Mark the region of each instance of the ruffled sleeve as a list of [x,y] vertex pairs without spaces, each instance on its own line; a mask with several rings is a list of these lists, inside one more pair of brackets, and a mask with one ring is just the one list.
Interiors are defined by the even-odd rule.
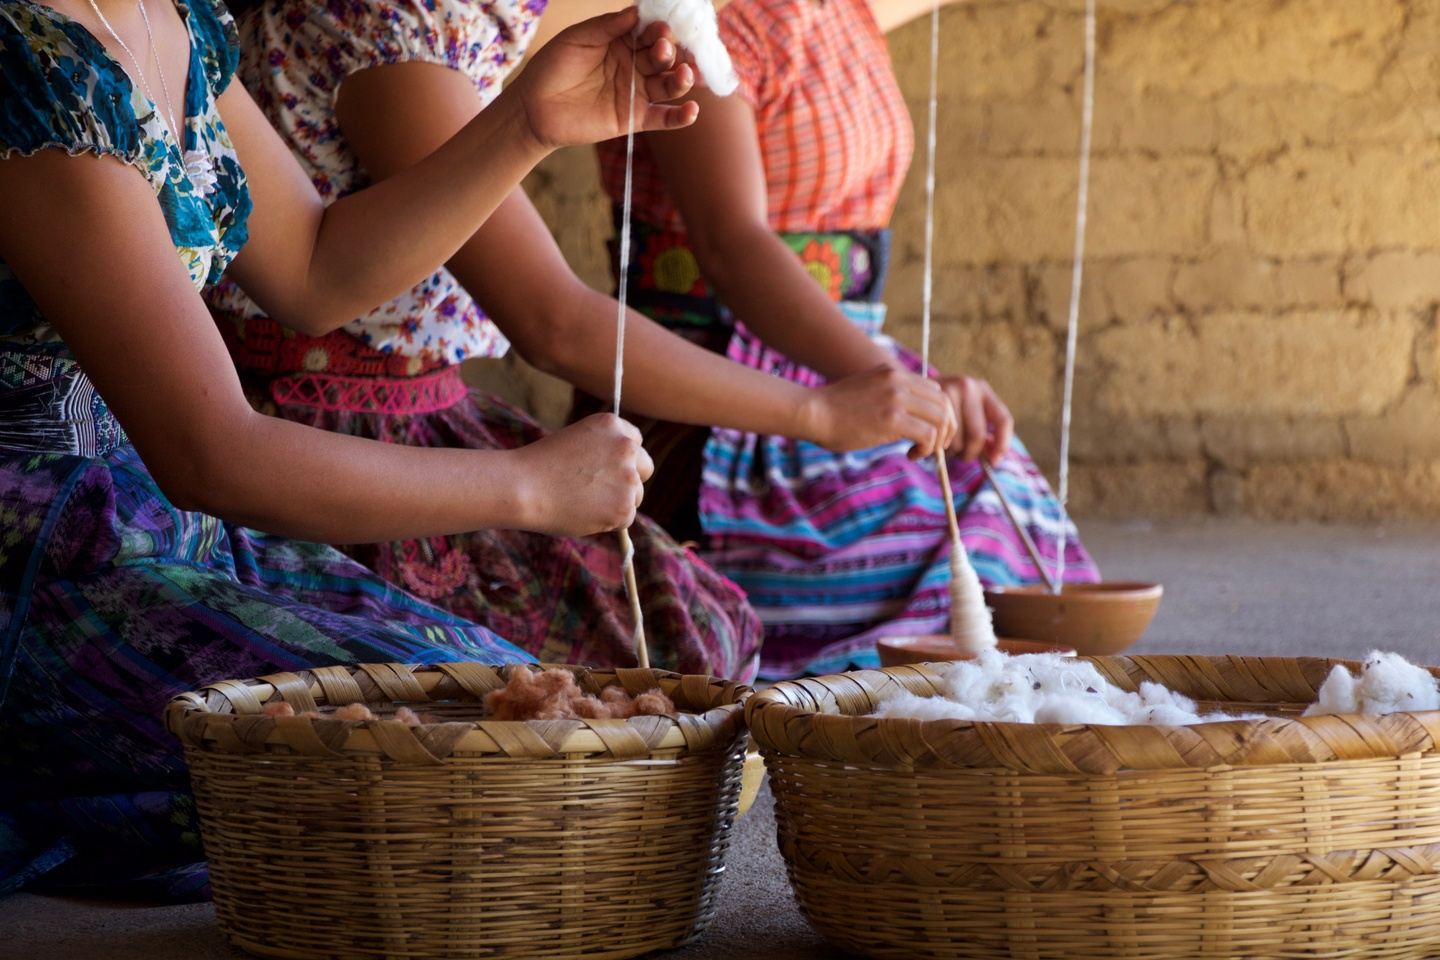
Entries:
[[62,149],[74,156],[87,153],[117,157],[149,176],[145,140],[131,104],[129,82],[122,71],[78,25],[53,18],[43,8],[23,3],[0,3],[0,158],[28,156],[46,149]]
[[806,28],[805,15],[812,4],[778,3],[771,0],[736,0],[722,9],[719,15],[720,32],[740,79],[737,93],[758,111],[782,99],[797,83],[799,58],[796,53],[802,49]]
[[374,67],[409,62],[426,62],[448,67],[466,75],[487,100],[498,92],[505,77],[521,59],[545,4],[530,0],[351,0],[321,4],[310,0],[276,0],[266,6],[265,17],[283,20],[290,41],[284,55],[305,57],[311,68],[326,75],[333,92],[351,74]]
[[223,93],[237,70],[240,54],[239,36],[234,19],[222,0],[191,0],[190,14],[191,32],[198,46],[208,85],[216,97]]

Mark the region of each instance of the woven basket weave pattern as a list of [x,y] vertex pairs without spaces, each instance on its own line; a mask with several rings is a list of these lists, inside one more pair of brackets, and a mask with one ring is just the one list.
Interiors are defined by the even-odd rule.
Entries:
[[[498,669],[469,663],[420,668],[368,665],[218,684],[175,700],[168,718],[185,744],[202,823],[220,925],[232,942],[253,952],[280,957],[412,960],[439,958],[620,958],[685,943],[710,921],[739,791],[744,735],[740,705],[747,688],[714,680],[641,670],[575,671],[582,687],[595,692],[616,681],[635,693],[660,685],[689,716],[621,721],[471,722],[483,693],[504,684]],[[400,702],[450,721],[415,728],[387,720],[368,723],[265,717],[261,705],[282,698],[299,710],[364,700],[383,718]]]
[[936,674],[928,667],[904,667],[781,684],[752,698],[747,713],[772,775],[780,846],[804,914],[835,944],[877,957],[1175,960],[1181,958],[1440,957],[1440,714],[1296,718],[1334,662],[1240,658],[1138,657],[1095,660],[1106,676],[1129,690],[1149,678],[1210,702],[1289,716],[1191,727],[1064,727],[863,717],[896,682],[920,694],[934,693]]

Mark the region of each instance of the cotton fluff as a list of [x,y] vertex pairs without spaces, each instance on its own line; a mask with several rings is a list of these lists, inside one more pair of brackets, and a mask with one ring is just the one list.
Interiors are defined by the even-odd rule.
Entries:
[[1304,716],[1331,715],[1358,712],[1355,677],[1343,664],[1336,664],[1319,689],[1316,702],[1304,711]]
[[922,697],[905,690],[900,690],[880,704],[874,715],[878,717],[905,717],[926,720],[941,720],[946,719],[975,720],[975,713],[963,704],[952,701],[942,697]]
[[1201,714],[1193,700],[1153,682],[1143,682],[1137,692],[1123,690],[1107,682],[1092,663],[1054,654],[1008,656],[998,651],[988,651],[973,660],[941,665],[938,696],[924,698],[902,689],[894,692],[877,705],[874,716],[886,718],[948,719],[987,722],[1117,725],[1183,725],[1241,719],[1259,719],[1262,715]]
[[642,31],[652,23],[663,22],[669,25],[680,45],[690,53],[697,69],[706,86],[718,96],[728,96],[738,88],[739,80],[730,57],[720,37],[716,12],[710,0],[638,0],[639,24],[637,30]]
[[1344,665],[1336,665],[1320,688],[1316,702],[1304,711],[1305,716],[1357,713],[1379,715],[1401,712],[1440,710],[1440,691],[1434,677],[1425,669],[1410,663],[1398,654],[1373,651],[1363,661],[1361,673],[1357,679]]

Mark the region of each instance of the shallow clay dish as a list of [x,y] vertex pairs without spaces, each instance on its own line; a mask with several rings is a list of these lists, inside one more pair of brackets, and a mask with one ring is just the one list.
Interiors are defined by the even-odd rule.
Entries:
[[[877,649],[882,667],[889,667],[915,663],[954,661],[974,658],[958,653],[949,635],[929,635],[902,637],[884,638],[877,641]],[[1072,648],[1054,644],[1024,640],[1001,638],[999,642],[999,650],[1011,655],[1045,653],[1060,653],[1067,656],[1074,656],[1077,652]]]
[[1070,646],[1086,656],[1108,656],[1120,653],[1141,637],[1153,618],[1163,593],[1162,585],[1142,582],[1107,582],[1096,584],[1066,584],[1061,594],[1054,595],[1041,585],[1003,588],[985,591],[986,604],[992,609],[996,631],[1007,636]]

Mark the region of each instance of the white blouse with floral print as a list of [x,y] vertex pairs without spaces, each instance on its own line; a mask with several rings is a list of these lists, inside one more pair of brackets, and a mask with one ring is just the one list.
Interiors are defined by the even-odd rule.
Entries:
[[[526,50],[546,0],[268,0],[241,20],[242,59],[238,75],[309,174],[327,203],[369,185],[370,179],[342,134],[335,116],[335,100],[342,82],[353,73],[376,66],[405,62],[431,62],[459,70],[473,81],[484,103],[489,104]],[[344,327],[371,348],[434,363],[457,363],[469,357],[503,356],[509,344],[448,270],[442,268],[402,295]],[[218,286],[208,298],[218,314],[242,322],[265,314],[232,283]]]

